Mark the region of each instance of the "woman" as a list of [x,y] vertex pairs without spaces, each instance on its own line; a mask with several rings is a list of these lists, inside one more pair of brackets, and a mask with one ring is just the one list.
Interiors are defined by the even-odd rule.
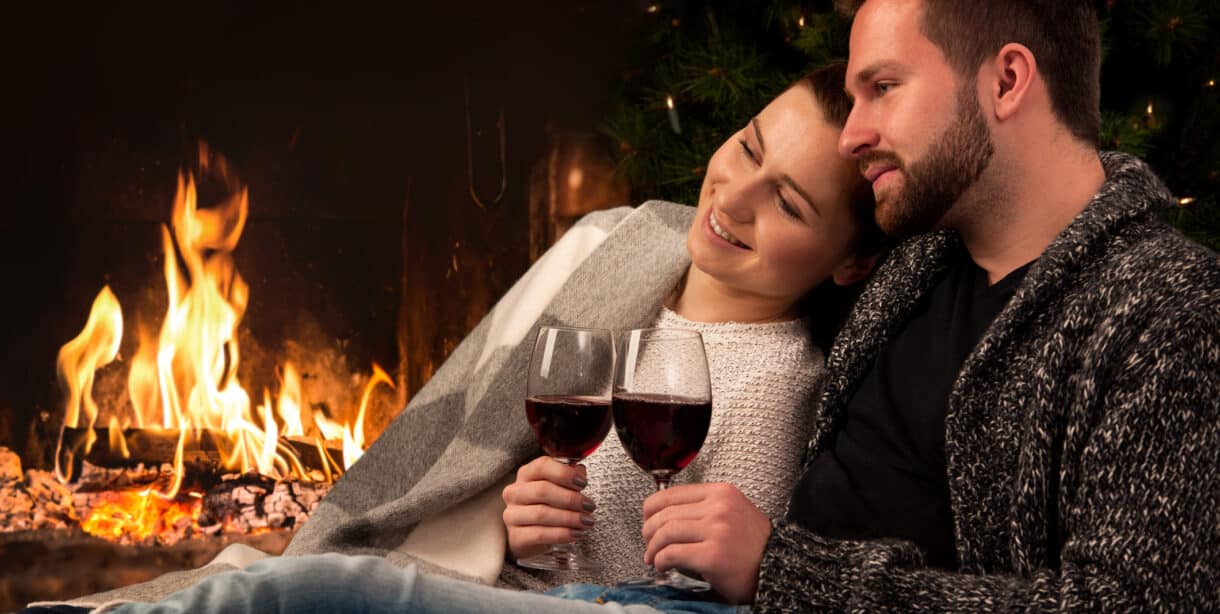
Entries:
[[[529,593],[485,593],[494,590],[416,573],[421,570],[475,581],[539,588],[570,577],[530,575],[504,561],[538,552],[593,527],[582,545],[608,566],[605,575],[584,578],[609,582],[639,573],[643,558],[639,506],[652,485],[610,438],[584,467],[572,468],[541,457],[523,412],[524,374],[539,325],[562,324],[621,330],[655,325],[700,329],[708,349],[716,417],[700,457],[682,474],[687,480],[731,480],[763,510],[778,516],[797,473],[812,416],[807,415],[821,370],[822,354],[810,340],[811,326],[825,340],[841,315],[822,294],[859,282],[871,271],[881,242],[872,220],[872,197],[853,165],[838,157],[835,143],[850,106],[842,91],[842,65],[819,70],[783,92],[711,156],[697,209],[659,202],[587,215],[526,273],[460,346],[358,463],[342,478],[290,544],[286,556],[324,553],[367,554],[382,558],[336,556],[276,559],[196,584],[198,578],[250,563],[237,557],[185,574],[82,601],[97,604],[114,597],[149,599],[195,584],[157,607],[164,610],[319,609],[418,607],[421,595],[468,602],[469,607],[505,608],[509,599],[546,599]],[[441,600],[442,610],[464,607]],[[542,606],[529,601],[522,611]]]
[[[832,67],[809,75],[779,96],[712,155],[685,243],[691,260],[685,276],[649,326],[699,330],[705,341],[713,390],[713,421],[702,451],[674,482],[731,482],[768,516],[780,516],[796,478],[809,433],[811,396],[821,379],[823,355],[810,338],[811,317],[824,327],[836,323],[829,317],[803,313],[802,299],[827,280],[841,287],[856,284],[871,270],[877,245],[871,222],[871,193],[854,188],[863,184],[856,169],[835,152],[838,130],[850,107],[841,90],[842,74]],[[510,559],[527,557],[578,537],[582,552],[605,566],[597,573],[531,573],[550,585],[578,580],[607,585],[640,573],[645,547],[641,533],[643,500],[654,490],[652,481],[627,458],[614,431],[582,467],[572,467],[541,457],[522,467],[503,494]]]

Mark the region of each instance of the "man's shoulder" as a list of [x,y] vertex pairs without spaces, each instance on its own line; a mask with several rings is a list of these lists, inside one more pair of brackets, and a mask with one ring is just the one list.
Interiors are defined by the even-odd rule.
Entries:
[[1220,291],[1220,254],[1184,236],[1177,230],[1162,222],[1150,222],[1142,232],[1116,245],[1102,259],[1102,266],[1121,274],[1124,278],[1152,289],[1159,288],[1169,291],[1179,290],[1194,295],[1216,296]]
[[1150,225],[1133,237],[1112,245],[1099,260],[1096,267],[1079,281],[1080,289],[1102,304],[1108,305],[1107,312],[1120,311],[1131,317],[1142,319],[1149,324],[1160,321],[1184,328],[1220,328],[1220,254],[1184,236],[1167,224],[1158,222]]

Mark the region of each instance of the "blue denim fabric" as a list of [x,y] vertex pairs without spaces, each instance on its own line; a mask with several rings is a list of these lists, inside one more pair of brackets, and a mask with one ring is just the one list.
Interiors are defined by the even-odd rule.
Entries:
[[624,606],[635,605],[643,605],[666,614],[727,614],[735,612],[744,613],[751,611],[748,606],[735,606],[713,601],[709,593],[690,592],[665,586],[652,587],[648,586],[618,587],[590,584],[568,584],[546,591],[546,595],[567,599],[601,604],[616,603]]
[[706,593],[689,593],[666,587],[622,588],[575,584],[554,589],[548,594],[500,589],[445,577],[419,573],[416,567],[399,568],[377,557],[330,554],[312,556],[272,558],[259,561],[243,570],[214,575],[157,603],[127,603],[109,611],[121,614],[214,613],[222,614],[288,612],[296,614],[387,613],[452,614],[493,612],[508,614],[639,614],[676,613],[718,614],[741,611],[736,607],[704,600]]

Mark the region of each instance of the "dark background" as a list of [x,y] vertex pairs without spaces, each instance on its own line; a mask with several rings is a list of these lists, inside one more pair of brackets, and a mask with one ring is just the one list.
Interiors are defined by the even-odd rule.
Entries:
[[[275,353],[289,336],[312,336],[343,351],[352,371],[365,371],[373,360],[400,374],[412,392],[529,263],[529,178],[556,133],[595,130],[619,82],[648,3],[623,0],[407,3],[392,8],[330,4],[204,3],[80,3],[10,13],[2,39],[4,156],[0,188],[0,443],[35,458],[39,434],[53,430],[61,402],[55,375],[55,353],[83,327],[92,299],[108,283],[124,306],[124,359],[133,355],[136,319],[157,327],[164,306],[159,224],[168,223],[178,172],[190,167],[199,138],[226,157],[250,190],[250,218],[234,257],[252,291],[241,351]],[[483,210],[472,202],[467,176],[465,96],[469,84],[476,188],[489,201],[499,189],[496,112],[504,108],[507,191],[502,201]],[[268,382],[248,382],[252,395]]]

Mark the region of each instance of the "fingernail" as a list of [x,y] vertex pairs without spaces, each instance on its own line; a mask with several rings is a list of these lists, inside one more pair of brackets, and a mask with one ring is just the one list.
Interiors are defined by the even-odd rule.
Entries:
[[596,510],[597,506],[592,500],[588,499],[584,499],[582,502],[582,506],[584,510],[588,512],[592,512]]
[[579,476],[577,476],[572,479],[574,485],[579,488],[584,488],[588,484],[587,480]]
[[572,536],[576,538],[580,538],[584,536],[588,533],[588,530],[582,529],[571,529],[570,531]]
[[582,514],[580,517],[581,523],[587,526],[592,526],[594,523],[594,518],[589,515]]

